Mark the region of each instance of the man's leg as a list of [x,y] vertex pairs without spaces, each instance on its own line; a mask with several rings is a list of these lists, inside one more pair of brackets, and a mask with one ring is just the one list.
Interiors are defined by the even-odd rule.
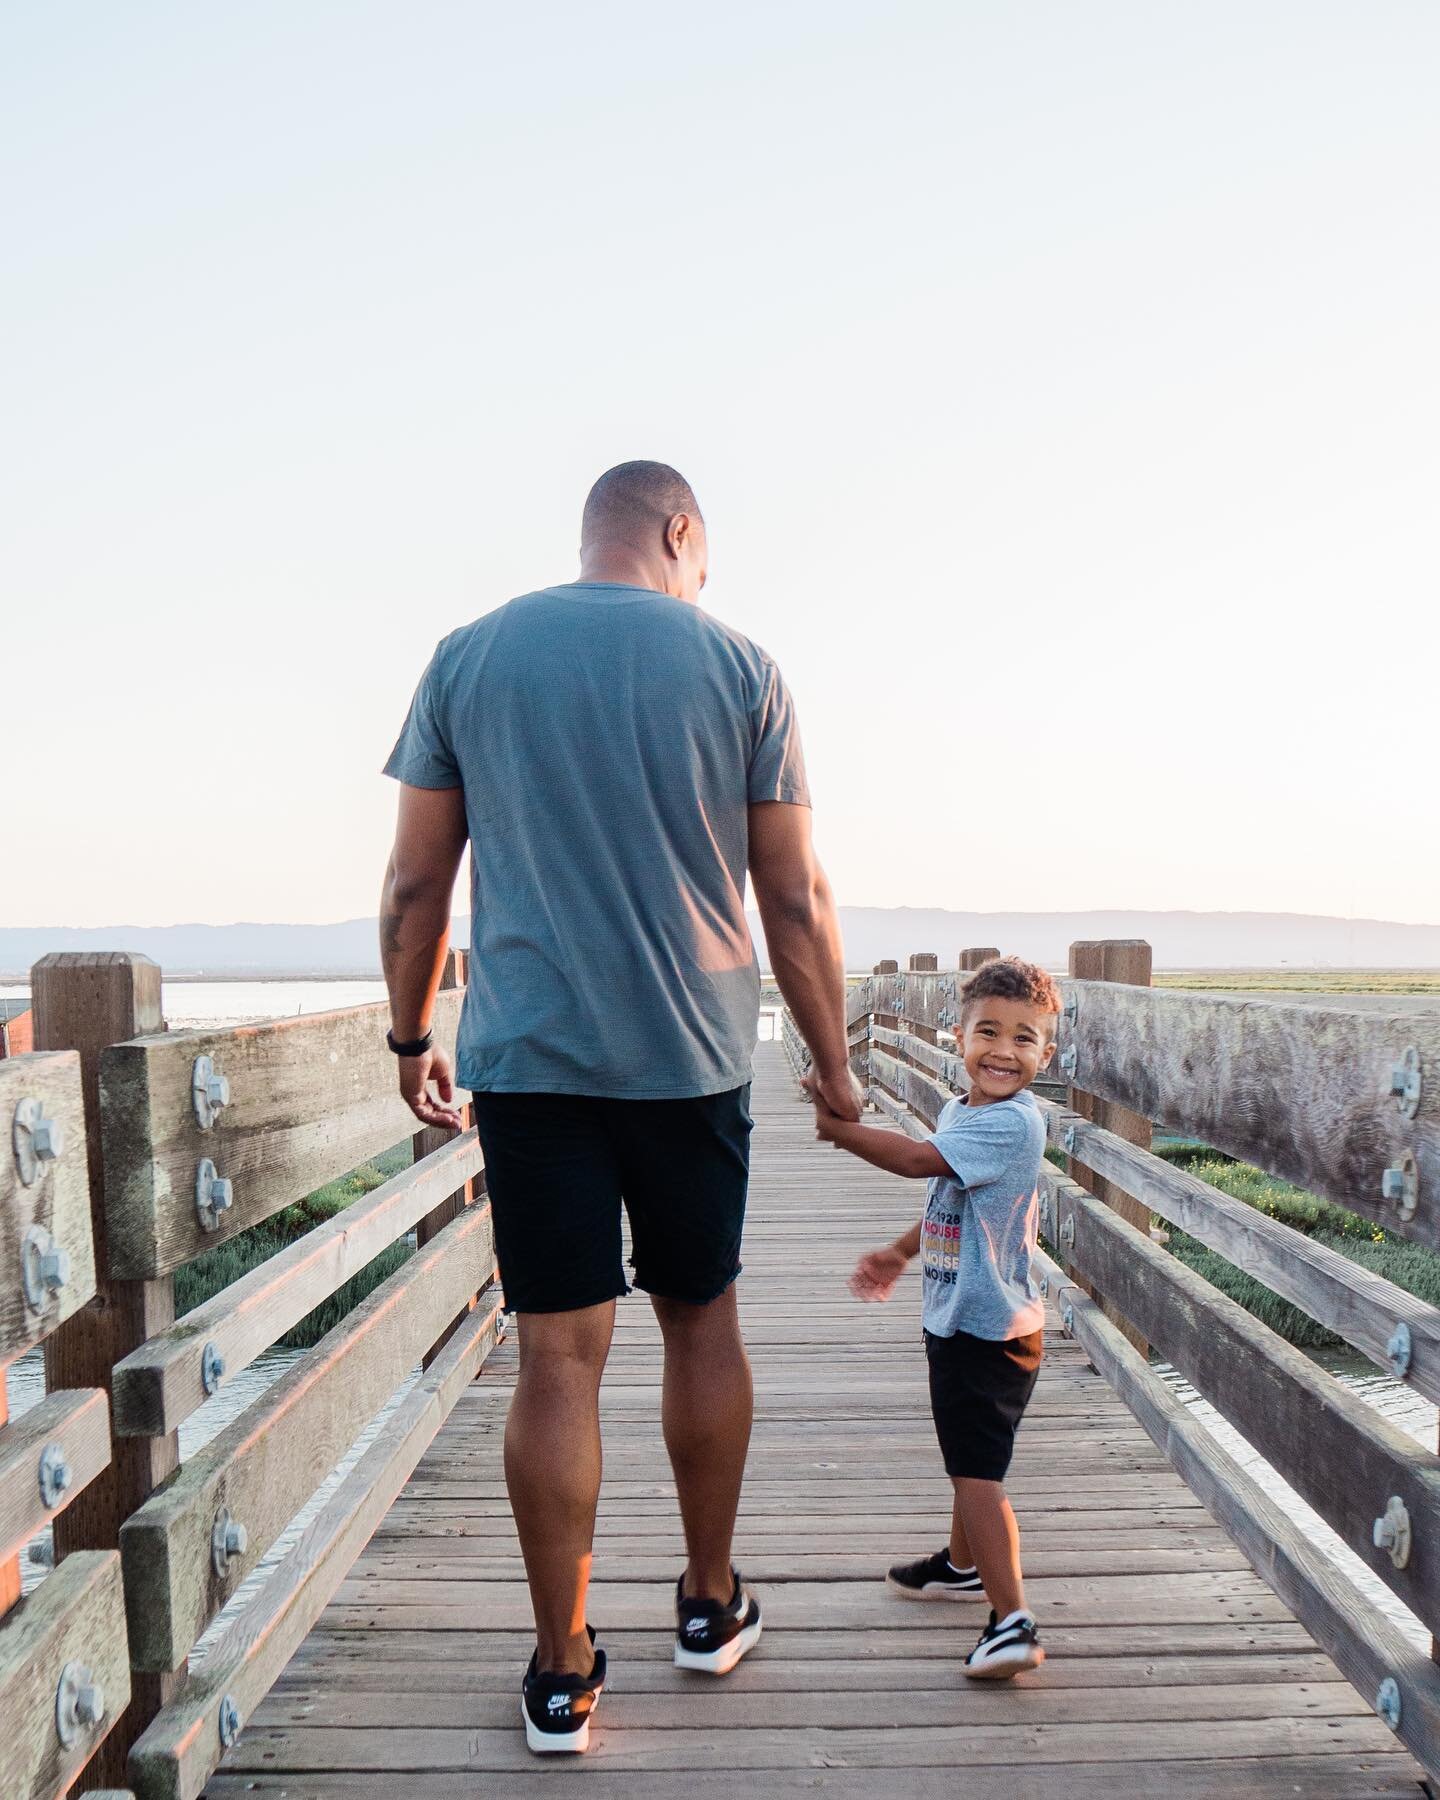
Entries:
[[519,1373],[507,1421],[504,1448],[506,1482],[524,1557],[536,1623],[538,1669],[588,1676],[594,1659],[586,1628],[586,1601],[602,1462],[597,1396],[614,1325],[614,1300],[572,1311],[518,1314]]
[[731,1548],[752,1423],[753,1393],[750,1368],[739,1325],[735,1283],[716,1299],[704,1305],[651,1296],[665,1341],[662,1419],[665,1442],[675,1476],[689,1559],[682,1583],[685,1596],[728,1603],[732,1597]]

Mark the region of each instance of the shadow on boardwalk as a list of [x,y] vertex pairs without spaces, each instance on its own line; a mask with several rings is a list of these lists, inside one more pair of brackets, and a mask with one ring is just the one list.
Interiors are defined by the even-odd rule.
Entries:
[[984,1617],[977,1605],[907,1605],[880,1583],[888,1561],[928,1551],[944,1538],[947,1497],[929,1420],[914,1281],[889,1308],[860,1308],[843,1290],[856,1251],[907,1224],[921,1192],[816,1145],[778,1045],[759,1046],[754,1167],[742,1305],[756,1373],[757,1422],[736,1553],[765,1604],[767,1634],[758,1652],[724,1683],[678,1673],[669,1665],[673,1585],[684,1555],[658,1428],[659,1337],[641,1296],[624,1304],[604,1393],[607,1462],[590,1613],[610,1653],[611,1676],[589,1755],[580,1766],[539,1765],[526,1751],[518,1714],[519,1678],[532,1646],[528,1602],[501,1478],[500,1441],[515,1351],[507,1344],[461,1402],[335,1600],[206,1791],[216,1799],[443,1800],[537,1791],[669,1796],[704,1788],[761,1795],[1087,1795],[1419,1796],[1419,1770],[1194,1499],[1077,1346],[1054,1333],[1009,1483],[1021,1519],[1029,1591],[1051,1659],[1042,1671],[1009,1685],[967,1685],[958,1668]]

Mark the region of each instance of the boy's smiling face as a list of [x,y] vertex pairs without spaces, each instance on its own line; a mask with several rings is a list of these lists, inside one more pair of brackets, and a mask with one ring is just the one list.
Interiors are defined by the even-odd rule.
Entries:
[[969,1104],[985,1104],[1007,1099],[1025,1089],[1049,1063],[1054,1053],[1053,1032],[1057,1016],[1025,999],[986,996],[971,1003],[962,1027],[961,1056],[971,1083]]

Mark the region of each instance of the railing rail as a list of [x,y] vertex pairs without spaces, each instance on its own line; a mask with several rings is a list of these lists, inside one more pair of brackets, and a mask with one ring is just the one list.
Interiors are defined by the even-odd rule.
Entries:
[[[75,1024],[86,1055],[28,1058],[67,1074],[65,1105],[83,1156],[87,1131],[97,1167],[43,1190],[49,1218],[62,1224],[94,1292],[89,1236],[107,1247],[102,1273],[113,1298],[146,1297],[131,1313],[140,1327],[114,1360],[115,1452],[155,1471],[113,1526],[118,1545],[97,1558],[65,1553],[35,1598],[89,1617],[104,1600],[112,1607],[121,1676],[141,1701],[119,1730],[137,1800],[194,1800],[244,1722],[339,1583],[445,1415],[502,1334],[493,1233],[476,1133],[424,1134],[419,1159],[176,1322],[171,1291],[174,1270],[416,1133],[383,1041],[385,1009],[373,1007],[202,1032],[155,1033],[158,1009],[127,1009],[151,1028],[142,1036],[107,1045],[65,978],[95,975],[50,958],[40,1012],[51,1033]],[[210,1441],[176,1468],[174,1431],[286,1331],[412,1230],[418,1249]],[[190,1651],[377,1413],[444,1346],[307,1529],[222,1632],[196,1674],[187,1671]],[[69,1420],[77,1471],[112,1449],[105,1393],[51,1396],[0,1440],[0,1524],[8,1523],[7,1444],[23,1446]],[[464,969],[453,956],[436,1009],[436,1037],[454,1037]],[[159,997],[158,971],[139,958],[116,959],[120,978]],[[1,1355],[36,1335],[13,1308],[0,1307]],[[62,1788],[0,1780],[0,1793],[49,1796]],[[0,1096],[25,1075],[25,1062],[0,1063]],[[81,1074],[89,1068],[94,1101],[82,1105]],[[65,1296],[72,1317],[86,1293]]]
[[[1064,982],[1057,1059],[1072,1087],[1069,1107],[1041,1100],[1050,1140],[1095,1192],[1047,1165],[1042,1182],[1041,1232],[1065,1267],[1048,1264],[1046,1282],[1092,1355],[1240,1546],[1432,1773],[1440,1772],[1440,1673],[1250,1482],[1150,1371],[1137,1343],[1153,1345],[1271,1464],[1432,1631],[1440,1631],[1440,1460],[1152,1240],[1151,1214],[1194,1236],[1427,1396],[1440,1400],[1440,1309],[1150,1152],[1149,1120],[1308,1187],[1421,1244],[1440,1244],[1440,1016],[1352,1014],[1330,1008],[1242,1001],[1073,977]],[[846,994],[851,1063],[878,1109],[919,1135],[966,1082],[956,1043],[964,976],[979,951],[948,972],[926,956],[880,966]],[[1106,967],[1106,945],[1077,946],[1071,969]],[[1121,949],[1148,980],[1148,950],[1128,943]]]
[[9,1140],[0,1150],[0,1719],[0,1794],[34,1800],[68,1792],[125,1711],[131,1694],[119,1557],[111,1549],[75,1555],[21,1600],[18,1553],[26,1542],[58,1518],[109,1465],[111,1447],[107,1395],[99,1388],[57,1390],[15,1422],[7,1422],[5,1367],[17,1354],[42,1341],[89,1302],[96,1288],[80,1058],[73,1054],[31,1054],[0,1062],[0,1116]]

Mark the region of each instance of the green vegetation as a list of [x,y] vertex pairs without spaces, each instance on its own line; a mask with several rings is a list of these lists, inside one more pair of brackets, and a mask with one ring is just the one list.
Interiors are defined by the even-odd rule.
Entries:
[[[1440,1305],[1440,1255],[1384,1231],[1380,1226],[1333,1203],[1203,1147],[1176,1145],[1158,1152],[1211,1185],[1277,1219],[1432,1304]],[[1333,1348],[1343,1341],[1258,1281],[1183,1232],[1169,1228],[1168,1249],[1187,1265],[1287,1340],[1304,1349]]]
[[1157,987],[1240,993],[1286,992],[1291,993],[1433,995],[1440,997],[1440,969],[1398,970],[1328,969],[1320,970],[1283,967],[1274,969],[1249,969],[1186,971],[1182,970],[1156,971],[1152,983]]
[[[176,1315],[184,1314],[206,1301],[318,1225],[323,1224],[364,1194],[371,1192],[411,1162],[411,1146],[407,1141],[206,1253],[175,1273]],[[404,1239],[389,1247],[278,1340],[282,1346],[300,1349],[312,1347],[349,1312],[406,1261],[412,1250]]]

